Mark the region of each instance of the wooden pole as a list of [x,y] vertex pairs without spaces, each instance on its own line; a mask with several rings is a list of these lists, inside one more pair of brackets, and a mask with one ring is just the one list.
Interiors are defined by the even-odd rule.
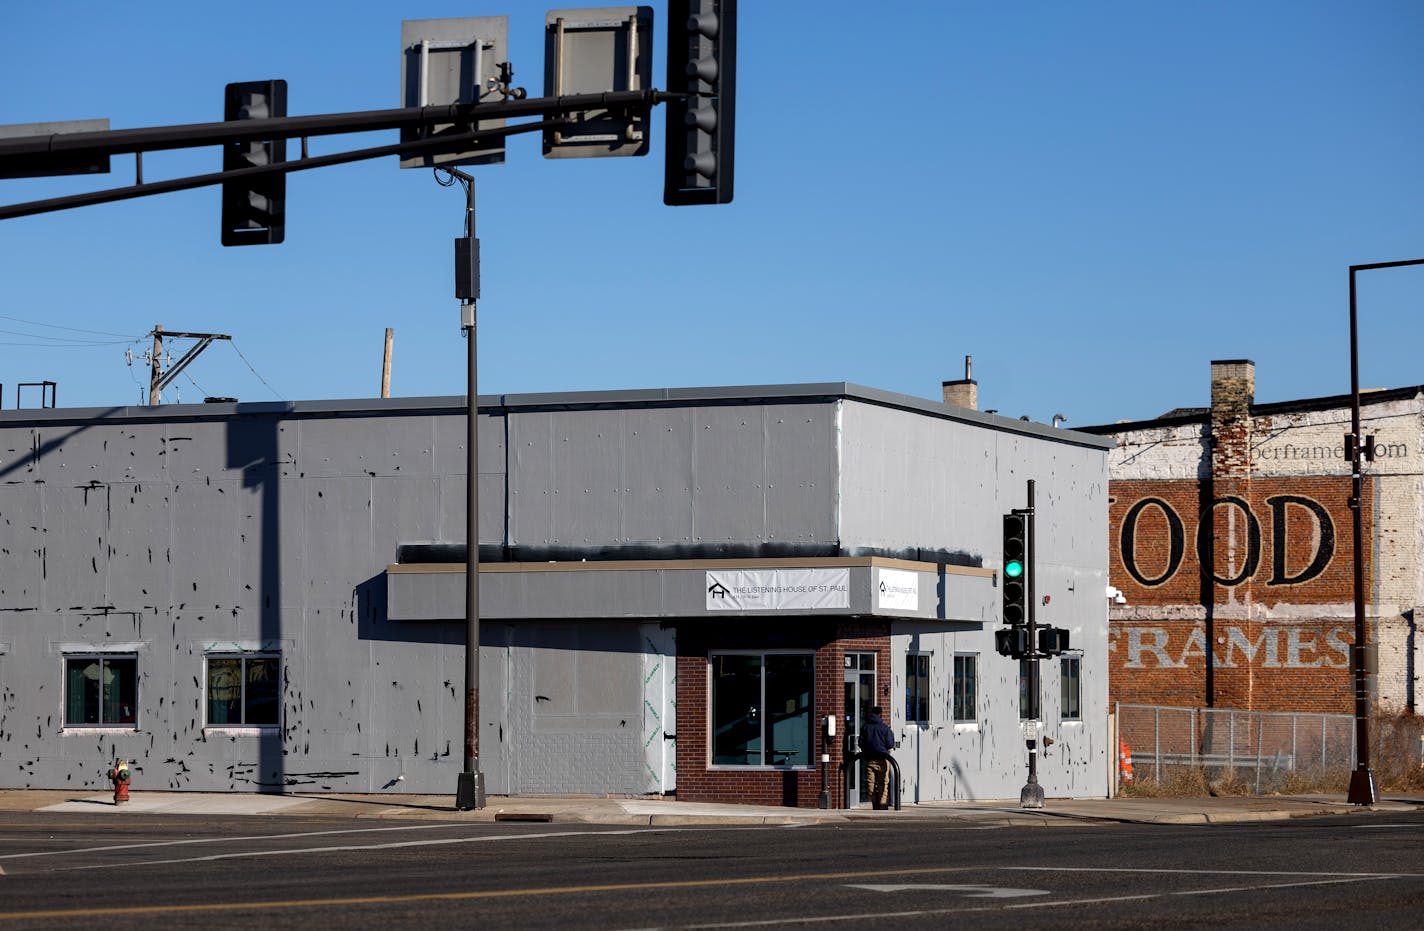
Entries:
[[161,373],[162,337],[163,329],[162,325],[156,325],[153,331],[153,342],[151,358],[151,375],[149,401],[149,406],[155,406],[159,404],[161,391],[160,387]]
[[380,398],[390,398],[391,367],[393,342],[393,328],[387,327],[385,331],[384,349]]

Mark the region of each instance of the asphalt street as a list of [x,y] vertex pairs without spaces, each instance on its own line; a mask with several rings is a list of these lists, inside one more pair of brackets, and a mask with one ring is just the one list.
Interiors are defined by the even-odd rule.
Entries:
[[200,925],[213,928],[568,927],[595,928],[823,926],[936,927],[968,921],[976,927],[1259,927],[1263,926],[1417,928],[1424,905],[1424,813],[1338,816],[1252,824],[1170,826],[1086,824],[1057,828],[976,825],[943,821],[745,826],[626,826],[439,822],[394,823],[332,817],[133,817],[120,820],[65,812],[5,812],[0,830],[0,927],[139,928]]

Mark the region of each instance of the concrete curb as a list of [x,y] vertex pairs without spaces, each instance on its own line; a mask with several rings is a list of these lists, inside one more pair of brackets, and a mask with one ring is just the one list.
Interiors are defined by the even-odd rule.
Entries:
[[1366,809],[1346,804],[1337,797],[1305,796],[1201,798],[1050,799],[1044,809],[1022,809],[1011,800],[971,803],[935,802],[909,806],[900,811],[793,809],[762,806],[684,802],[653,798],[496,797],[480,811],[457,811],[449,796],[433,796],[138,792],[127,806],[114,806],[109,792],[49,790],[0,790],[0,811],[68,812],[121,817],[131,814],[201,817],[272,816],[412,821],[592,824],[635,827],[731,826],[780,826],[874,822],[885,825],[926,822],[949,823],[975,828],[1088,826],[1098,824],[1198,825],[1257,823],[1366,812],[1394,813],[1424,811],[1424,794],[1396,795]]

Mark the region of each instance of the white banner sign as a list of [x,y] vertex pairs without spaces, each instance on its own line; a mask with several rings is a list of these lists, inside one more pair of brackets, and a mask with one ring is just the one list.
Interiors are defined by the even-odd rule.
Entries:
[[919,610],[918,572],[888,569],[878,569],[878,581],[876,587],[876,607],[881,610],[915,612]]
[[800,569],[707,571],[706,576],[706,610],[713,611],[801,610],[810,609],[849,609],[849,568],[813,569]]

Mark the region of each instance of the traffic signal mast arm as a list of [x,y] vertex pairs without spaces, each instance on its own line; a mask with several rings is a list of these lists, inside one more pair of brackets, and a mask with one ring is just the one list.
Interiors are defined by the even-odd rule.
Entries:
[[652,89],[451,105],[263,119],[252,119],[139,129],[33,136],[0,140],[0,178],[6,178],[9,165],[33,165],[35,159],[48,155],[78,158],[190,148],[255,140],[286,139],[452,123],[472,125],[481,120],[538,115],[556,118],[487,130],[442,134],[411,143],[400,143],[324,156],[297,159],[263,167],[154,182],[59,198],[0,206],[0,220],[211,185],[251,175],[297,171],[386,156],[454,148],[472,141],[555,128],[567,123],[567,115],[594,108],[647,107],[686,96]]

